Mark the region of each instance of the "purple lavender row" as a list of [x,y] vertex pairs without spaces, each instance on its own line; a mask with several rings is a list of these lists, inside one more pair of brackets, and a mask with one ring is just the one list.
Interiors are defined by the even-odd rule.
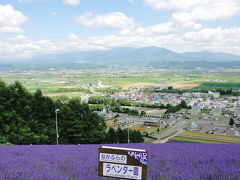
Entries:
[[[217,144],[194,144],[188,143],[176,144],[126,144],[110,145],[114,146],[145,149],[148,150],[149,159],[148,170],[148,180],[156,180],[160,179],[165,180],[196,180],[209,179],[213,180],[218,179],[232,180],[240,179],[240,145],[231,144],[227,145]],[[88,180],[103,179],[97,176],[98,151],[99,145],[76,145],[72,146],[0,146],[0,179],[37,180]]]

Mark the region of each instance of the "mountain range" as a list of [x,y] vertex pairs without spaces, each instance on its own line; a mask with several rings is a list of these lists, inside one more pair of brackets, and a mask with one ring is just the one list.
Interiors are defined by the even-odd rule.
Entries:
[[129,47],[119,47],[121,48],[116,48],[108,50],[102,51],[91,51],[79,52],[60,54],[56,54],[37,56],[32,58],[28,60],[29,62],[40,63],[44,63],[48,62],[55,63],[71,63],[75,62],[88,63],[94,63],[107,65],[112,64],[110,65],[117,64],[147,64],[155,62],[165,62],[174,61],[178,62],[187,61],[196,61],[194,62],[200,61],[221,62],[240,61],[240,55],[236,55],[225,53],[219,53],[206,51],[198,52],[194,52],[178,53],[164,48],[154,47],[133,48]]
[[16,59],[12,61],[5,62],[0,59],[0,70],[4,70],[21,69],[21,70],[36,69],[38,70],[43,69],[45,70],[49,68],[61,69],[63,68],[67,69],[71,69],[102,68],[114,65],[121,66],[145,65],[157,68],[188,68],[192,69],[200,67],[203,68],[240,68],[240,55],[237,55],[225,53],[204,51],[200,52],[194,52],[178,53],[164,48],[154,47],[143,47],[141,48],[123,47],[116,48],[102,51],[84,51],[68,53],[56,54],[48,54],[37,56],[22,60]]

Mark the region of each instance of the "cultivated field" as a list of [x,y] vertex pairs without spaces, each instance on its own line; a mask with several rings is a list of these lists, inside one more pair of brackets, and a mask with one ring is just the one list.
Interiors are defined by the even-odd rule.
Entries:
[[147,115],[152,116],[158,116],[163,115],[166,111],[165,109],[151,108],[147,107],[143,107],[127,106],[120,106],[124,108],[128,108],[130,109],[140,111],[138,112],[145,111]]
[[201,84],[199,83],[184,83],[174,82],[176,83],[168,84],[171,86],[176,89],[191,89],[199,86]]
[[228,82],[205,82],[201,84],[200,85],[193,88],[193,89],[197,90],[199,89],[210,90],[214,90],[221,89],[225,90],[229,89],[238,90],[240,89],[240,82],[234,82],[236,83]]
[[[67,69],[63,70],[35,71],[13,71],[9,72],[5,71],[0,72],[0,78],[10,84],[17,80],[21,82],[28,90],[33,91],[37,89],[41,89],[45,95],[52,96],[59,96],[64,95],[70,97],[83,96],[90,93],[87,91],[101,82],[102,87],[106,86],[116,88],[121,91],[130,88],[150,87],[155,86],[166,87],[173,86],[173,88],[182,89],[206,90],[227,89],[240,89],[240,71],[238,70],[233,71],[228,69],[224,70],[186,70],[167,70],[138,67],[139,68],[125,69],[108,69],[74,70]],[[96,89],[93,88],[92,94],[94,94]],[[77,94],[77,92],[81,92],[81,94]]]
[[185,131],[180,134],[170,139],[170,141],[183,142],[187,142],[204,143],[214,143],[231,144],[240,143],[240,137],[230,136],[218,135],[202,133],[189,131]]
[[140,83],[128,83],[130,84],[126,83],[120,86],[124,89],[134,88],[141,87],[153,87],[158,85],[155,83],[142,83],[138,82]]

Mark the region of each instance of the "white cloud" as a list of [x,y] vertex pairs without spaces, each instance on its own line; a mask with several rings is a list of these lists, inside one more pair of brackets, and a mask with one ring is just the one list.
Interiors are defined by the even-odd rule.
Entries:
[[196,24],[192,27],[195,29],[202,29],[203,27],[203,25],[198,23],[199,24]]
[[198,31],[189,32],[185,33],[183,37],[187,40],[198,42],[200,43],[205,42],[217,42],[223,44],[229,44],[229,43],[233,44],[240,45],[240,27],[228,28],[224,29],[220,27],[216,28],[205,28]]
[[133,30],[129,29],[123,29],[121,32],[122,35],[130,35],[147,36],[151,36],[155,35],[166,34],[171,33],[178,30],[178,27],[172,22],[166,22],[168,23],[158,24],[146,27],[139,27]]
[[8,41],[19,42],[25,42],[30,41],[30,39],[24,35],[20,34],[15,36],[9,37],[4,38]]
[[0,5],[0,32],[13,33],[19,32],[23,32],[23,31],[20,27],[22,24],[26,22],[28,18],[21,12],[14,9],[14,7],[10,5]]
[[240,14],[240,5],[239,0],[144,0],[145,4],[153,8],[158,10],[167,9],[172,9],[177,11],[172,14],[172,19],[179,22],[184,22],[188,21],[190,22],[194,22],[198,20],[213,20],[227,18]]
[[4,39],[4,41],[0,42],[0,58],[4,57],[8,58],[21,57],[30,57],[34,55],[53,53],[62,53],[86,50],[103,50],[118,47],[136,47],[153,46],[164,47],[178,52],[207,50],[233,53],[240,54],[240,48],[239,44],[240,34],[240,27],[224,28],[220,27],[216,28],[206,28],[200,24],[195,24],[193,28],[188,32],[183,33],[173,22],[167,22],[169,23],[160,24],[147,27],[139,27],[135,29],[125,29],[114,35],[97,36],[81,37],[74,33],[69,34],[66,41],[57,42],[50,39],[39,40],[35,41],[21,34],[13,36],[9,35],[10,37]]
[[187,12],[179,12],[173,13],[173,14],[172,18],[177,21],[182,22],[189,21],[193,22],[199,20],[210,20],[223,19],[231,17],[239,13],[240,13],[240,6],[238,7],[237,7],[232,4],[211,4],[205,7],[197,7]]
[[[0,33],[6,33],[0,42],[0,58],[29,57],[36,55],[50,53],[60,53],[84,50],[102,50],[117,47],[132,47],[155,46],[168,48],[179,52],[190,51],[196,51],[207,50],[234,53],[240,55],[240,27],[222,28],[224,27],[210,28],[202,21],[221,19],[232,17],[240,14],[240,0],[144,0],[145,4],[157,10],[170,9],[173,13],[170,19],[164,23],[151,25],[146,27],[141,27],[137,25],[134,19],[120,12],[116,12],[101,14],[86,13],[76,18],[76,22],[85,26],[95,26],[108,28],[119,29],[119,33],[111,35],[82,37],[73,33],[69,34],[66,41],[54,41],[50,39],[46,39],[34,40],[22,34],[13,34],[9,33],[22,33],[23,29],[21,27],[28,19],[22,12],[18,11],[11,5],[0,5]],[[79,5],[80,1],[76,0],[62,0],[64,3],[72,5]],[[17,0],[22,2],[39,1],[45,0]],[[51,13],[52,16],[57,15],[56,11]],[[135,0],[128,0],[129,3]]]
[[30,39],[24,36],[19,36],[18,39],[11,38],[7,38],[5,42],[0,42],[0,49],[1,55],[0,53],[0,58],[4,58],[8,59],[15,58],[24,58],[31,57],[35,55],[51,53],[54,53],[62,51],[64,52],[64,48],[60,47],[62,46],[60,45],[55,44],[52,40],[48,39],[39,40],[37,41],[33,41]]
[[23,31],[20,27],[12,26],[0,26],[0,33],[22,33]]
[[112,13],[96,15],[95,15],[91,13],[87,13],[80,16],[76,19],[76,22],[85,26],[99,26],[108,28],[121,29],[130,28],[130,29],[135,27],[136,25],[133,19],[120,12],[114,12]]
[[67,44],[66,43],[66,48],[70,48],[72,50],[74,49],[75,51],[80,50],[101,50],[108,49],[116,47],[136,47],[153,46],[157,46],[162,47],[171,48],[171,44],[178,44],[182,41],[179,38],[172,34],[164,35],[153,36],[149,36],[129,35],[120,35],[120,34],[104,36],[93,36],[86,38],[80,37],[74,34],[70,34],[72,35],[69,35],[69,40]]
[[8,58],[23,57],[30,57],[34,55],[44,54],[51,53],[61,53],[78,51],[87,50],[103,50],[112,48],[117,47],[134,47],[155,46],[168,48],[179,52],[190,51],[197,51],[206,50],[226,52],[240,54],[240,48],[239,44],[240,34],[240,27],[222,29],[224,28],[218,27],[220,28],[203,28],[199,30],[188,32],[182,35],[179,35],[174,32],[172,33],[168,33],[158,34],[154,33],[143,36],[139,34],[130,33],[124,34],[121,33],[113,35],[99,36],[82,37],[77,35],[73,33],[69,34],[67,41],[55,42],[50,39],[47,39],[34,41],[22,35],[14,36],[5,40],[4,42],[0,42],[0,58],[4,57]]
[[63,0],[63,3],[66,4],[70,5],[75,6],[80,4],[80,0]]
[[199,30],[201,31],[196,31],[188,32],[183,35],[183,40],[190,44],[197,47],[196,48],[196,49],[205,50],[220,51],[232,53],[240,54],[240,40],[239,42],[240,36],[240,27],[226,28],[226,29],[219,27],[217,28],[206,28]]
[[161,9],[167,9],[171,7],[171,4],[168,2],[164,0],[144,0],[144,3],[149,6],[153,8],[154,9],[160,10]]
[[239,4],[240,4],[238,0],[196,0],[192,1],[188,0],[144,0],[144,2],[146,5],[158,10],[165,9],[175,9],[187,11],[192,9],[196,7],[203,6],[205,7],[210,5],[211,6],[219,7],[225,4],[227,6],[239,6]]
[[[195,51],[208,50],[240,54],[240,48],[239,44],[240,34],[240,27],[228,28],[224,29],[220,27],[216,28],[204,28],[201,26],[202,29],[185,33],[181,35],[174,31],[167,33],[164,32],[160,33],[155,33],[154,31],[143,36],[143,35],[137,33],[133,30],[128,30],[128,33],[121,33],[113,35],[100,36],[80,37],[73,33],[68,35],[68,41],[63,44],[62,48],[67,51],[90,50],[100,50],[112,48],[117,47],[135,47],[152,46],[165,47],[179,52],[190,51]],[[151,25],[144,30],[151,29]],[[167,25],[173,25],[170,21]],[[200,23],[196,25],[200,27]],[[166,25],[165,23],[160,25]]]

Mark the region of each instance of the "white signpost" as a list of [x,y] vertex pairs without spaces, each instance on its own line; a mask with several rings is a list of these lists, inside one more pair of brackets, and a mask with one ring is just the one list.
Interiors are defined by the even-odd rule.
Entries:
[[145,180],[147,177],[147,165],[148,163],[147,152],[146,150],[138,149],[122,148],[114,147],[103,146],[99,148],[99,165],[98,172],[99,176],[107,177],[111,177],[125,179],[141,180]]

